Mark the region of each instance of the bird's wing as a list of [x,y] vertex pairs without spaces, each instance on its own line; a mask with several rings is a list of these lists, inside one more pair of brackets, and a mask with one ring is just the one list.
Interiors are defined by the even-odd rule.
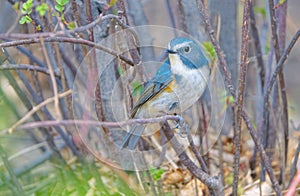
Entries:
[[171,82],[173,80],[171,76],[172,76],[170,68],[170,64],[168,60],[162,64],[158,70],[153,78],[147,83],[143,92],[141,96],[136,103],[133,108],[131,112],[131,117],[133,118],[136,114],[139,108],[148,101],[154,97],[168,86]]

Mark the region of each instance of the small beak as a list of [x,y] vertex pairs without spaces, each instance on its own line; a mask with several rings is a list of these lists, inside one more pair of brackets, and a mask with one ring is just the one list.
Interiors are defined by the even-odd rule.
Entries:
[[171,54],[176,54],[178,52],[173,50],[168,49],[167,48],[167,52]]

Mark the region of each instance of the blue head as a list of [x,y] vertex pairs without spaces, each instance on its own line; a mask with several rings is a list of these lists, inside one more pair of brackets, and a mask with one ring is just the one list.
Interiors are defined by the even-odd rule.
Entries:
[[170,64],[176,64],[175,60],[176,62],[180,59],[185,66],[190,69],[196,69],[200,68],[204,66],[208,66],[208,62],[200,47],[198,46],[196,42],[191,39],[183,37],[179,37],[171,40],[169,44],[168,49]]

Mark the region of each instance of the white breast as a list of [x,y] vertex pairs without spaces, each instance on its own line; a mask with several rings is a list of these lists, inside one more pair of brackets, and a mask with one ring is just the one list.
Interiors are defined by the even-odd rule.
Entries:
[[151,117],[158,116],[164,114],[171,114],[175,113],[179,114],[184,111],[190,107],[200,98],[204,91],[206,87],[207,82],[209,75],[209,70],[208,65],[198,69],[190,69],[180,63],[182,61],[178,60],[171,62],[171,69],[172,73],[178,75],[180,79],[172,78],[176,81],[176,85],[171,85],[172,92],[165,91],[161,93],[154,98],[150,101],[145,104],[143,116]]
[[184,111],[187,109],[199,99],[203,93],[206,87],[208,78],[209,78],[209,68],[208,66],[204,66],[198,69],[192,69],[188,68],[182,64],[182,61],[180,60],[178,55],[170,55],[171,65],[171,69],[172,73],[179,75],[182,78],[174,90],[177,95],[180,99],[180,102],[181,110]]

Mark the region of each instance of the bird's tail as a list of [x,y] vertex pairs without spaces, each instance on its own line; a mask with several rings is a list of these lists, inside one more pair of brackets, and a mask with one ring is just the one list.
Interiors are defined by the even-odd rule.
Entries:
[[121,146],[120,144],[120,149],[122,149],[126,147],[131,150],[133,150],[136,146],[141,136],[143,131],[145,128],[145,126],[141,125],[137,126],[132,126],[129,132],[127,133],[122,141]]

